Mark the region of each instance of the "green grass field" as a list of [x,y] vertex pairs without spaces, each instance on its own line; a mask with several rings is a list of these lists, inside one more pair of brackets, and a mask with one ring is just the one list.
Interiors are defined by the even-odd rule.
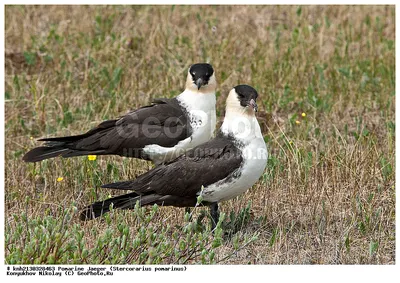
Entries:
[[[395,6],[5,6],[5,263],[14,263],[113,263],[326,264],[395,264]],[[35,139],[83,133],[106,119],[114,118],[140,106],[148,104],[154,97],[173,97],[183,91],[187,67],[196,62],[210,62],[215,68],[218,81],[217,116],[223,120],[225,98],[233,86],[244,83],[255,87],[260,94],[258,117],[270,155],[267,169],[259,182],[243,195],[220,205],[225,215],[214,236],[209,230],[208,209],[196,207],[191,219],[182,209],[169,207],[137,208],[131,211],[113,211],[105,217],[88,223],[79,221],[79,209],[94,201],[106,198],[117,192],[100,188],[101,184],[133,178],[151,169],[152,163],[113,156],[90,160],[86,157],[47,160],[37,164],[27,164],[22,161],[23,154],[39,144]]]

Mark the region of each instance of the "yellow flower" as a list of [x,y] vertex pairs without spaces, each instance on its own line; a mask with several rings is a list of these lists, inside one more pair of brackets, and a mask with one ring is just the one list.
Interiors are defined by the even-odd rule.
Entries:
[[58,177],[57,180],[57,182],[59,182],[63,181],[64,178],[62,177]]
[[31,135],[30,140],[33,140],[33,137]]
[[293,143],[293,141],[289,141],[289,144],[292,145]]
[[301,117],[306,117],[306,113],[303,112],[301,115],[303,116]]
[[96,155],[88,155],[88,160],[91,161],[95,161],[97,157]]
[[295,121],[296,124],[300,124],[300,121],[298,120]]

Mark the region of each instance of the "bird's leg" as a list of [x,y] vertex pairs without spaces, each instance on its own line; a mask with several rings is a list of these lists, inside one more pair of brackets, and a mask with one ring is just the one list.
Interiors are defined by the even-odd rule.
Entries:
[[215,202],[210,205],[210,212],[212,220],[212,230],[214,230],[219,220],[219,215],[218,204],[219,203]]

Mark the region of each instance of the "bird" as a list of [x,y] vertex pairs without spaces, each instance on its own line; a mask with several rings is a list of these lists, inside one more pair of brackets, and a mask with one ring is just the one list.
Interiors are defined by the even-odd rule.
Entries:
[[176,97],[169,99],[163,98],[154,100],[151,105],[145,106],[132,111],[117,119],[104,121],[94,128],[83,134],[72,136],[38,139],[45,142],[44,146],[37,147],[26,153],[22,159],[26,162],[36,162],[59,156],[66,158],[71,157],[89,155],[116,155],[147,160],[157,164],[173,159],[182,154],[187,150],[207,141],[213,137],[216,123],[216,113],[215,109],[216,99],[215,95],[217,83],[213,66],[207,63],[198,63],[190,66],[187,74],[185,90]]
[[268,153],[259,124],[255,115],[257,108],[256,100],[259,94],[253,87],[246,85],[238,85],[229,92],[226,102],[226,110],[223,123],[214,138],[190,150],[175,159],[157,166],[133,180],[107,184],[101,187],[122,190],[134,190],[132,192],[96,202],[82,209],[80,216],[81,220],[91,220],[109,212],[111,206],[115,209],[132,209],[138,200],[141,206],[152,205],[183,207],[196,207],[198,195],[203,199],[202,204],[210,207],[213,229],[218,222],[219,216],[218,202],[231,199],[243,193],[255,184],[263,173],[267,163]]

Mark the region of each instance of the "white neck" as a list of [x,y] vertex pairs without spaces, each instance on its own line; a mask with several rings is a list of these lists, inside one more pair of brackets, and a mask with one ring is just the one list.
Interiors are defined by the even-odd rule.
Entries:
[[216,102],[215,92],[211,93],[195,93],[190,90],[186,90],[177,97],[178,101],[189,111],[194,110],[201,110],[206,111],[211,110],[215,110],[215,106]]
[[221,129],[222,132],[227,135],[233,135],[237,139],[247,143],[256,138],[262,138],[261,130],[258,122],[255,116],[245,115],[239,115],[236,113],[228,112],[227,110]]
[[230,134],[234,136],[238,139],[245,143],[247,143],[256,138],[263,138],[259,124],[255,116],[254,110],[249,107],[245,107],[241,106],[236,93],[233,89],[229,95],[226,102],[226,111],[224,121],[221,127],[221,131],[226,134]]

